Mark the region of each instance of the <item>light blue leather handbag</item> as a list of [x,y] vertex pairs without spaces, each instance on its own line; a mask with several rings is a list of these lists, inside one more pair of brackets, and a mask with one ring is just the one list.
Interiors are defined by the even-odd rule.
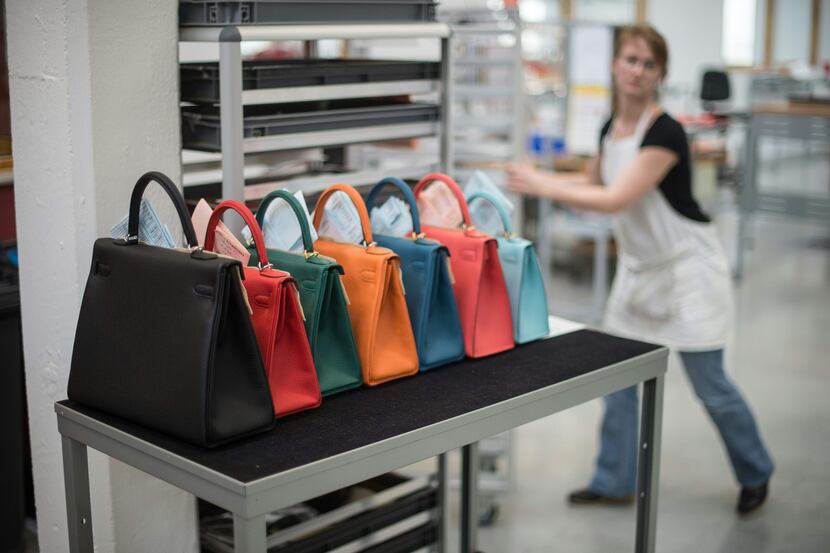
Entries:
[[489,202],[497,209],[504,228],[504,234],[496,237],[499,245],[498,252],[509,295],[514,333],[514,338],[517,343],[524,343],[545,337],[549,334],[547,300],[543,279],[532,242],[517,236],[513,230],[508,213],[501,201],[493,195],[486,192],[478,192],[467,197],[468,205],[478,199]]
[[388,185],[394,186],[401,192],[409,206],[412,218],[413,234],[409,237],[398,237],[373,234],[378,245],[391,249],[400,257],[407,306],[418,353],[421,371],[462,359],[464,355],[464,341],[452,284],[452,278],[449,266],[449,250],[436,241],[427,239],[421,230],[416,200],[409,186],[397,177],[387,177],[378,182],[370,191],[366,200],[367,209],[371,209],[378,197],[381,189]]

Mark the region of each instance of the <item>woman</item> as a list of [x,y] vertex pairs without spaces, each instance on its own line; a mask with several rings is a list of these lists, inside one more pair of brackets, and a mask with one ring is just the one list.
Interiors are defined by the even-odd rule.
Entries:
[[[760,437],[750,409],[724,371],[723,350],[730,325],[732,302],[728,263],[710,222],[691,194],[690,154],[684,130],[657,104],[657,91],[667,71],[668,53],[664,38],[650,26],[639,25],[621,29],[615,49],[612,69],[617,95],[616,111],[600,132],[600,152],[583,175],[563,175],[541,172],[526,164],[512,164],[508,170],[508,186],[515,192],[543,197],[578,208],[614,214],[614,232],[620,257],[603,324],[611,332],[665,344],[678,351],[691,384],[713,420],[725,444],[736,478],[742,487],[736,509],[743,515],[763,505],[774,465]],[[606,396],[600,450],[590,487],[570,493],[569,501],[581,504],[632,502],[636,484],[638,448],[638,403],[636,386]]]

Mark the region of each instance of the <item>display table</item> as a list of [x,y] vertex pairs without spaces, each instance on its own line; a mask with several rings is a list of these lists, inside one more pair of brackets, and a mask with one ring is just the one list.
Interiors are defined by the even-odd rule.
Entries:
[[[462,447],[462,483],[461,552],[476,552],[477,505],[477,441],[643,381],[636,552],[654,551],[663,384],[669,350],[660,346],[614,337],[591,330],[577,330],[482,359],[467,360],[373,388],[361,388],[325,399],[320,408],[278,420],[271,431],[215,449],[203,449],[67,400],[55,404],[59,430],[62,435],[70,548],[71,553],[93,552],[87,455],[89,446],[234,513],[235,550],[248,553],[266,552],[266,513],[339,489],[430,457],[441,455],[441,482],[447,481],[445,452]],[[442,486],[441,527],[445,529],[447,485]],[[443,552],[447,533],[441,530],[440,548]]]

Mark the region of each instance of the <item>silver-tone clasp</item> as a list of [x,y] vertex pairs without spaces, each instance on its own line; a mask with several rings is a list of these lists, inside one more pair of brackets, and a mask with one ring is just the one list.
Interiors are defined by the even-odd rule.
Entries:
[[364,240],[359,244],[362,246],[366,249],[377,246],[377,243],[375,242],[367,243],[364,238]]
[[267,264],[263,266],[260,261],[257,266],[258,266],[259,271],[262,272],[266,270],[274,268],[272,267],[274,266],[270,263],[267,263]]

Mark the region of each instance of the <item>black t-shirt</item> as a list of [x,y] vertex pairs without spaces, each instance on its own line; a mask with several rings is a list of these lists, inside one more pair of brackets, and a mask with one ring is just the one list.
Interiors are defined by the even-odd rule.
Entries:
[[[700,208],[692,193],[690,152],[685,131],[678,122],[666,113],[662,113],[655,120],[645,134],[640,147],[655,146],[667,149],[677,154],[679,159],[677,163],[671,168],[659,185],[659,189],[672,208],[681,215],[698,222],[710,222],[709,218]],[[600,136],[600,150],[604,138],[609,131],[612,122],[610,118],[603,127]]]

